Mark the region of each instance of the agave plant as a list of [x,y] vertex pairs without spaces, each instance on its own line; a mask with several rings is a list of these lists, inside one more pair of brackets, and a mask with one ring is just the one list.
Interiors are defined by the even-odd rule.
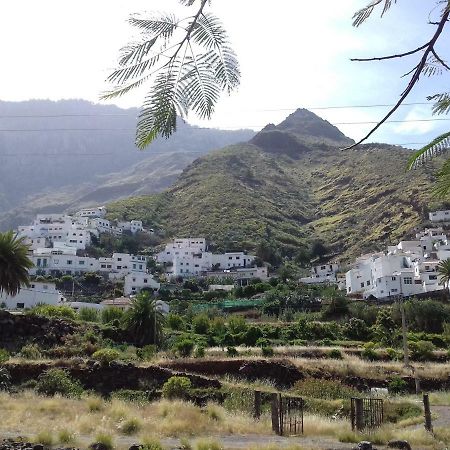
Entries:
[[29,282],[28,269],[33,267],[33,263],[28,257],[28,246],[23,243],[23,238],[19,238],[11,231],[4,233],[0,233],[0,293],[4,292],[9,295],[14,296],[19,292],[22,285],[28,286]]
[[123,48],[117,69],[113,71],[107,80],[116,86],[101,97],[105,99],[121,96],[147,83],[152,84],[142,106],[137,127],[136,144],[141,150],[151,143],[157,136],[169,137],[176,129],[178,116],[185,118],[189,111],[193,111],[201,118],[210,118],[222,91],[229,93],[238,86],[240,79],[240,71],[236,55],[230,46],[228,36],[219,19],[210,13],[204,12],[207,0],[179,0],[187,7],[199,2],[199,7],[195,15],[180,20],[174,14],[163,14],[148,18],[137,15],[131,17],[128,22],[142,32],[141,40],[130,44]]

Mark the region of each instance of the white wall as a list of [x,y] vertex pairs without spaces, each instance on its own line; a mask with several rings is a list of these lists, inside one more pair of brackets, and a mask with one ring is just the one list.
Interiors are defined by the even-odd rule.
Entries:
[[56,290],[55,284],[42,282],[32,282],[29,287],[23,287],[16,296],[10,296],[0,292],[0,303],[6,303],[7,309],[22,309],[31,308],[39,304],[44,304],[57,305],[62,300],[62,296],[60,292]]
[[124,295],[126,296],[138,293],[144,288],[147,288],[155,290],[159,290],[160,284],[155,280],[151,274],[143,273],[130,273],[125,276],[124,281]]
[[431,212],[429,214],[429,220],[433,222],[448,221],[450,221],[450,210],[441,210],[437,211]]

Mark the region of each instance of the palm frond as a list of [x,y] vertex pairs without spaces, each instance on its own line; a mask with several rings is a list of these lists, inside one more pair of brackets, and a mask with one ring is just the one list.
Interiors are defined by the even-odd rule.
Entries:
[[424,164],[428,161],[448,151],[450,147],[450,131],[441,135],[434,139],[434,140],[412,155],[408,162],[408,170],[415,169],[420,166]]
[[422,72],[424,75],[429,77],[438,75],[442,75],[444,68],[439,61],[435,58],[431,57],[427,62]]
[[393,3],[397,3],[397,0],[373,0],[365,7],[355,13],[353,17],[353,26],[360,26],[364,21],[368,19],[374,10],[376,6],[384,1],[384,5],[383,10],[381,16],[382,16],[389,10]]

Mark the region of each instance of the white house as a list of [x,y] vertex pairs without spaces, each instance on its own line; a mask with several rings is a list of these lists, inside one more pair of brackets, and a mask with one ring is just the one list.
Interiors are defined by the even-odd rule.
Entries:
[[431,212],[429,214],[429,220],[432,222],[439,222],[450,221],[450,210],[441,210],[437,211]]
[[80,217],[85,217],[94,218],[96,217],[101,218],[105,217],[106,213],[106,209],[103,205],[99,207],[85,208],[80,210],[75,213],[75,216]]
[[132,233],[133,234],[137,233],[138,232],[143,232],[144,230],[142,221],[138,220],[131,220],[133,221],[125,222],[120,222],[120,220],[117,224],[117,228],[123,231],[127,231]]
[[156,255],[156,261],[159,263],[173,263],[173,259],[177,256],[187,256],[193,254],[197,254],[202,253],[206,251],[206,240],[203,238],[189,238],[187,239],[175,239],[170,243],[166,245],[164,250],[160,252]]
[[0,293],[0,304],[5,304],[7,309],[24,309],[31,308],[39,304],[45,304],[56,305],[63,300],[63,296],[56,288],[55,283],[39,282],[32,282],[29,287],[22,287],[16,296],[9,296],[4,292]]
[[139,272],[127,274],[124,279],[124,296],[132,295],[136,294],[145,288],[155,291],[159,290],[160,284],[155,280],[151,274]]
[[337,283],[337,273],[339,270],[339,265],[335,263],[327,263],[329,264],[324,264],[313,266],[310,271],[311,275],[308,277],[304,277],[299,280],[302,283],[308,284],[325,283]]

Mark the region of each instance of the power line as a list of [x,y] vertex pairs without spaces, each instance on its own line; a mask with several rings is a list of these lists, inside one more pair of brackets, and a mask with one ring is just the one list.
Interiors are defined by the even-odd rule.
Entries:
[[[90,113],[85,113],[81,114],[75,113],[66,113],[62,114],[46,114],[42,115],[38,114],[3,115],[0,115],[0,119],[27,118],[47,118],[80,117],[138,117],[133,113],[100,113],[96,114]],[[346,109],[376,108],[381,107],[391,107],[395,104],[364,104],[362,105],[341,105],[319,106],[307,106],[303,109],[314,110]],[[271,109],[260,109],[246,110],[244,111],[259,112],[291,111],[299,109],[297,108],[275,108]],[[407,106],[430,105],[430,102],[412,102],[402,104],[403,107]]]

